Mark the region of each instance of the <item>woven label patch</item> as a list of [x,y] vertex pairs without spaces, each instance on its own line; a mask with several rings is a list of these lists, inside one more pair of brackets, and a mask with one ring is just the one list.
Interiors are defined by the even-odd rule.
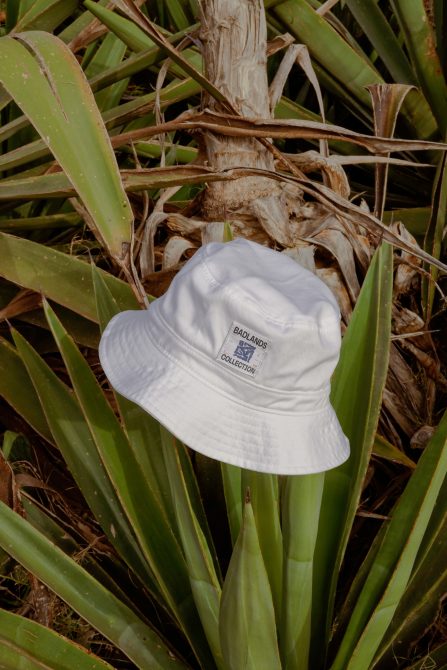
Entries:
[[269,349],[271,342],[261,335],[237,322],[233,322],[222,346],[219,352],[216,360],[234,370],[249,376],[254,377],[259,369]]

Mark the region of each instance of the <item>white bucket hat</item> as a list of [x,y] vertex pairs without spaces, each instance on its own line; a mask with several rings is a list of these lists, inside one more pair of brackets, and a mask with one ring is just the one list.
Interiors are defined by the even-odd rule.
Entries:
[[166,293],[152,303],[148,310],[121,312],[110,321],[101,339],[99,353],[103,368],[112,386],[122,395],[140,405],[185,444],[201,453],[224,462],[257,471],[280,474],[302,474],[319,472],[338,466],[349,457],[349,445],[329,400],[330,378],[338,359],[341,339],[339,307],[331,292],[321,280],[286,255],[240,238],[228,243],[211,243],[200,248],[175,277]]

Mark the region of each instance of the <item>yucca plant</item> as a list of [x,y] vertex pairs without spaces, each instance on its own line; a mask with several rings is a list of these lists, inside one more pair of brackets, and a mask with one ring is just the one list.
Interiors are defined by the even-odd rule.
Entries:
[[[0,341],[3,448],[0,454],[0,567],[5,596],[0,602],[0,666],[6,668],[163,668],[328,670],[423,667],[425,646],[412,648],[438,614],[447,578],[445,481],[447,424],[442,415],[443,372],[430,330],[443,319],[435,281],[441,281],[446,192],[443,152],[446,96],[442,3],[323,3],[301,0],[258,3],[202,3],[186,0],[166,2],[23,0],[3,5],[4,35],[0,40],[2,175],[0,182],[0,302],[3,336]],[[111,392],[99,367],[96,350],[100,331],[117,311],[142,306],[165,289],[180,264],[202,243],[244,235],[283,250],[322,276],[339,298],[345,328],[341,358],[332,381],[332,401],[352,448],[346,465],[320,475],[280,477],[244,471],[195,455],[135,405]],[[446,647],[439,635],[433,658],[439,668],[447,662]],[[60,611],[68,606],[73,629],[60,625]],[[409,441],[424,448],[418,459],[408,457]],[[244,74],[252,59],[259,65],[252,82]],[[24,595],[14,584],[19,569],[27,588]],[[90,637],[75,633],[87,623]],[[239,58],[241,80],[233,81]],[[218,31],[225,21],[235,32]]]

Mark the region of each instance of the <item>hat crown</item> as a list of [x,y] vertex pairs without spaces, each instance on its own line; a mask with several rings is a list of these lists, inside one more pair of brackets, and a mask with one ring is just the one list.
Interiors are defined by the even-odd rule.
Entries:
[[332,293],[320,279],[285,255],[240,238],[230,243],[212,243],[201,248],[176,276],[166,294],[156,301],[151,308],[158,310],[165,323],[184,342],[198,353],[209,359],[222,375],[235,375],[247,382],[282,391],[318,390],[327,385],[338,358],[340,343],[340,317],[338,305]]
[[340,344],[339,308],[329,289],[316,277],[282,254],[243,239],[223,244],[210,244],[198,250],[177,275],[164,295],[152,303],[150,309],[121,312],[111,320],[101,338],[99,354],[105,373],[115,389],[150,413],[180,439],[201,453],[228,463],[263,472],[282,474],[302,474],[327,470],[341,464],[349,456],[349,445],[329,400],[329,379],[338,359]]

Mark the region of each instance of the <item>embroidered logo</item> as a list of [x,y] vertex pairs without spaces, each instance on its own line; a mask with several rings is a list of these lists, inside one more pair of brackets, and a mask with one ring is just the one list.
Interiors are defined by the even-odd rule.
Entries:
[[256,375],[272,343],[264,336],[237,322],[233,322],[228,332],[224,342],[216,358],[220,363],[231,368],[234,371],[253,377]]
[[242,340],[240,340],[234,352],[234,356],[248,363],[250,360],[253,354],[256,350],[256,346],[247,343]]

